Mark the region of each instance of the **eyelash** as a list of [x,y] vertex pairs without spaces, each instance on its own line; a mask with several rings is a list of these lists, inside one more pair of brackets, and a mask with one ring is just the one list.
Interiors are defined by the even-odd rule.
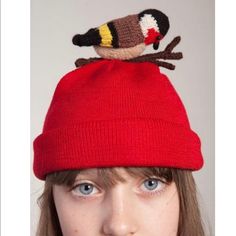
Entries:
[[[151,180],[157,181],[162,184],[165,185],[159,190],[154,190],[156,189],[149,191],[150,190],[144,191],[145,190],[140,190],[144,195],[145,196],[149,196],[160,195],[165,191],[168,184],[169,183],[159,178],[155,178],[151,177],[153,178],[147,178],[143,180],[142,179],[141,185],[143,185],[146,181]],[[98,191],[101,191],[99,187],[98,188],[95,184],[88,182],[84,182],[82,183],[76,184],[76,185],[72,187],[69,191],[72,192],[77,188],[83,185],[87,185],[94,186],[92,187],[98,189]],[[75,193],[76,197],[81,198],[88,199],[89,197],[93,197],[93,195],[79,195]]]
[[156,189],[149,191],[150,190],[145,191],[141,190],[141,192],[145,195],[143,196],[148,196],[146,197],[151,196],[160,195],[165,191],[167,186],[169,183],[166,181],[162,179],[153,177],[148,178],[143,180],[141,185],[143,185],[145,181],[149,180],[153,180],[157,181],[164,186],[160,187],[162,188],[157,190],[158,189]]

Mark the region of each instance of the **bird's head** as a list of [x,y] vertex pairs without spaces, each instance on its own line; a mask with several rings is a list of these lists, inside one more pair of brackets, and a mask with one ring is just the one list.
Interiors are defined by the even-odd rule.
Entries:
[[160,40],[165,36],[169,29],[169,20],[167,16],[165,14],[158,10],[154,9],[147,9],[138,14],[139,19],[139,23],[145,39],[145,43],[146,45],[153,44],[153,48],[157,51],[159,44]]

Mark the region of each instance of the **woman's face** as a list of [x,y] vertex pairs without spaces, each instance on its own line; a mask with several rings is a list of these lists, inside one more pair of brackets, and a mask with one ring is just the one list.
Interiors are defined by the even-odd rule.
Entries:
[[103,236],[101,235],[117,236],[176,236],[178,228],[179,208],[179,199],[175,183],[166,184],[164,179],[158,179],[157,177],[149,178],[132,177],[123,168],[118,168],[118,172],[126,179],[126,183],[118,182],[114,187],[105,187],[101,178],[97,173],[97,169],[88,169],[80,172],[76,179],[72,189],[65,186],[54,185],[53,190],[54,200],[62,231],[64,236]]

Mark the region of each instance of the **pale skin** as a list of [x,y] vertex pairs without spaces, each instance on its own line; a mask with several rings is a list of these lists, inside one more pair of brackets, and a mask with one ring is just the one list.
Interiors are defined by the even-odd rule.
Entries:
[[166,184],[164,180],[156,177],[150,178],[131,177],[122,167],[117,169],[127,181],[125,183],[119,182],[114,186],[107,189],[101,184],[101,180],[97,177],[96,169],[87,169],[83,171],[77,176],[72,190],[68,191],[68,187],[56,185],[53,188],[53,194],[56,208],[63,234],[63,236],[142,236],[176,236],[178,231],[179,209],[179,199],[175,183]]

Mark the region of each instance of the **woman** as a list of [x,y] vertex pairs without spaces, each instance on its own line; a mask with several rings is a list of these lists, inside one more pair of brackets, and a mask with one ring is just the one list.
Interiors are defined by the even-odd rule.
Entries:
[[45,120],[42,134],[37,137],[34,142],[34,173],[40,179],[45,181],[45,189],[40,199],[41,213],[37,236],[50,235],[76,236],[111,235],[119,236],[140,235],[150,236],[159,235],[203,236],[204,232],[196,196],[196,188],[192,175],[192,171],[199,170],[203,165],[200,140],[197,134],[191,130],[188,118],[184,107],[178,95],[167,77],[161,73],[158,66],[150,62],[132,62],[102,59],[88,64],[65,75],[60,81],[55,92]]
[[[44,192],[40,199],[41,213],[37,235],[124,235],[164,235],[204,235],[203,227],[198,207],[195,184],[191,172],[182,170],[173,169],[151,168],[133,168],[121,170],[117,173],[116,169],[102,169],[90,170],[80,179],[79,171],[67,171],[49,175],[46,181]],[[120,184],[120,189],[116,188],[110,189],[118,181],[128,182],[127,186]],[[136,181],[140,185],[130,184],[133,180],[140,180],[141,178],[144,182]],[[135,188],[136,191],[129,193],[131,187]],[[133,201],[136,195],[136,202]],[[75,181],[76,178],[81,181]],[[112,194],[115,195],[112,199]],[[94,174],[96,177],[94,181]]]

